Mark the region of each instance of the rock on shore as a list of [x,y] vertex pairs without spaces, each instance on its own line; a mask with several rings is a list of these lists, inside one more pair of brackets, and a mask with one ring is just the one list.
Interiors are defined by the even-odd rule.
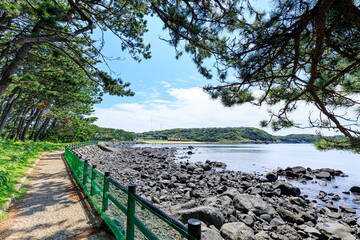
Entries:
[[[175,156],[176,148],[147,148],[135,147],[111,148],[113,152],[104,151],[96,146],[86,146],[75,151],[78,155],[96,165],[101,172],[110,171],[112,177],[124,185],[137,184],[137,193],[163,210],[184,223],[190,218],[198,218],[208,226],[203,228],[203,236],[211,240],[224,239],[282,239],[360,239],[360,220],[351,213],[347,214],[338,211],[330,206],[320,206],[315,201],[307,199],[302,195],[299,189],[285,181],[278,181],[276,175],[267,177],[254,175],[235,171],[219,170],[218,163],[208,161],[204,163],[182,162],[175,162]],[[294,169],[293,173],[306,175],[306,169]]]

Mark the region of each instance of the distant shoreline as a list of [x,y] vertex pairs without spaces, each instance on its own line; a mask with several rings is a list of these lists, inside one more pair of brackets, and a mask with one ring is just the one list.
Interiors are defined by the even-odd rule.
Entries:
[[135,143],[154,144],[312,144],[314,143],[302,142],[303,143],[295,142],[204,142],[186,141],[139,141]]
[[211,142],[201,142],[185,141],[140,141],[135,143],[139,143],[154,144],[213,144],[213,142],[209,143]]

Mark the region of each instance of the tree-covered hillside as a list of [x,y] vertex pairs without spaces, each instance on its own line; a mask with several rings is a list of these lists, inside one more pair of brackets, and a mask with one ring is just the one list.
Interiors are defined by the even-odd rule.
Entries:
[[186,129],[180,128],[167,130],[157,131],[152,131],[138,134],[137,138],[154,138],[161,139],[165,140],[169,138],[179,138],[186,141],[186,140],[206,142],[250,142],[284,142],[305,143],[309,143],[314,142],[319,140],[319,137],[315,135],[305,134],[295,134],[284,136],[274,136],[270,134],[265,131],[255,128],[249,127],[241,127],[237,128],[190,128]]
[[103,128],[93,124],[78,124],[74,127],[75,123],[70,126],[63,128],[56,127],[53,129],[47,132],[42,136],[42,140],[50,141],[55,142],[63,142],[86,141],[95,140],[104,141],[133,141],[136,137],[134,133],[128,132],[121,129],[107,128]]
[[301,143],[308,143],[317,142],[321,140],[321,139],[319,136],[310,134],[289,134],[291,135],[281,136],[276,136],[278,137],[276,138],[282,142]]
[[93,139],[98,140],[114,140],[129,141],[133,141],[136,137],[136,135],[134,133],[125,131],[121,129],[108,128],[104,128],[96,126],[97,125],[92,125],[91,129],[92,128],[94,136]]

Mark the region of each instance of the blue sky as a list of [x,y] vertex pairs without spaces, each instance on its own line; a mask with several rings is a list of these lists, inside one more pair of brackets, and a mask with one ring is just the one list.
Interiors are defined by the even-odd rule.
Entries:
[[[123,129],[127,131],[140,132],[154,130],[177,128],[206,127],[258,127],[261,120],[268,119],[268,107],[260,108],[246,104],[230,108],[224,107],[218,100],[211,100],[207,94],[202,91],[201,87],[208,84],[217,84],[217,80],[207,80],[200,75],[190,57],[185,54],[178,60],[175,59],[175,50],[164,41],[160,40],[159,35],[166,38],[167,32],[162,30],[163,25],[157,18],[151,18],[148,25],[149,31],[145,37],[145,42],[151,43],[152,58],[148,60],[143,60],[139,63],[135,61],[125,52],[121,51],[119,40],[109,32],[106,32],[105,38],[106,44],[103,52],[106,56],[121,57],[122,60],[108,62],[112,70],[119,74],[124,81],[132,83],[130,87],[135,93],[135,97],[118,97],[106,95],[102,103],[95,106],[94,116],[98,117],[96,124],[102,127],[107,127]],[[299,122],[306,123],[309,111],[314,110],[303,105],[293,116]],[[293,128],[284,131],[276,132],[277,136],[293,133],[315,133],[314,130]],[[100,65],[101,70],[109,71],[105,65]],[[267,132],[274,133],[268,128],[264,128]]]
[[[151,59],[146,60],[144,59],[139,63],[132,59],[127,53],[120,50],[120,41],[108,31],[105,36],[105,47],[103,52],[106,56],[121,57],[122,60],[108,62],[112,70],[121,75],[118,76],[125,81],[131,83],[131,89],[136,93],[135,97],[129,98],[121,98],[109,96],[105,97],[103,102],[99,105],[103,107],[108,107],[112,106],[114,102],[120,102],[124,103],[153,100],[159,97],[170,100],[168,94],[166,94],[166,88],[170,83],[172,87],[180,88],[184,87],[186,88],[191,87],[202,86],[211,83],[211,82],[201,77],[192,61],[190,57],[186,54],[178,60],[175,59],[175,52],[174,48],[164,41],[159,39],[159,36],[166,37],[168,32],[162,30],[162,23],[155,17],[149,19],[148,24],[149,31],[145,36],[145,42],[151,44]],[[102,70],[109,71],[105,65],[101,65]]]

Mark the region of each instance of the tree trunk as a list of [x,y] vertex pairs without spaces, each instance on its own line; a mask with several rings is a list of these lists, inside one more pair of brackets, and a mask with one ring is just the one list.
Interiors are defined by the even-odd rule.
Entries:
[[21,116],[20,119],[19,125],[17,130],[16,135],[15,141],[18,141],[20,139],[22,131],[23,131],[24,124],[25,122],[25,118],[26,114],[30,111],[31,107],[27,107],[29,108],[25,108],[24,112],[19,116]]
[[38,109],[34,110],[33,111],[23,130],[20,137],[20,140],[25,142],[26,140],[26,136],[28,131],[31,124],[35,119],[38,114],[39,114],[40,110]]
[[[15,119],[13,128],[11,130],[8,135],[6,139],[9,140],[9,139],[13,139],[15,136],[15,132],[18,120],[16,119]],[[20,119],[19,120],[20,122]]]
[[32,132],[29,138],[29,140],[33,140],[37,131],[36,130],[39,124],[42,117],[43,111],[42,109],[41,111],[35,122],[34,126],[32,128]]
[[[21,115],[24,111],[26,107],[26,104],[23,104],[19,111],[18,110],[19,114],[13,117],[11,121],[15,122],[14,123],[13,127],[10,132],[7,138],[8,139],[13,139],[15,137],[15,133],[18,125],[19,125],[22,119],[20,117],[18,121],[17,119],[17,116],[21,116]],[[19,121],[19,124],[18,123]]]
[[4,128],[9,121],[8,122],[8,118],[14,105],[20,98],[24,90],[19,88],[19,92],[17,97],[10,102],[10,97],[6,106],[2,115],[1,114],[0,127],[0,134],[1,134]]
[[10,65],[6,67],[3,71],[1,75],[0,84],[0,97],[4,94],[7,89],[12,81],[11,77],[18,69],[23,63],[28,53],[32,48],[34,44],[32,43],[26,43],[18,50],[15,56]]
[[[45,134],[43,135],[47,136],[45,135],[49,132],[53,129],[54,129],[57,123],[58,119],[56,117],[52,122],[50,126],[48,127],[50,128],[44,129]],[[40,139],[40,140],[44,140],[44,137],[43,137],[41,138]]]
[[[11,61],[10,65],[4,67],[1,74],[0,85],[0,97],[3,96],[3,95],[12,81],[11,77],[19,68],[23,63],[27,56],[27,55],[32,48],[34,44],[35,43],[25,43],[25,44],[21,46],[19,50],[17,51],[13,60]],[[34,27],[32,31],[32,34],[37,35],[40,33],[40,22],[38,22]]]
[[39,130],[36,135],[34,139],[35,143],[39,138],[40,134],[46,129],[48,124],[49,124],[50,120],[50,118],[46,118]]

